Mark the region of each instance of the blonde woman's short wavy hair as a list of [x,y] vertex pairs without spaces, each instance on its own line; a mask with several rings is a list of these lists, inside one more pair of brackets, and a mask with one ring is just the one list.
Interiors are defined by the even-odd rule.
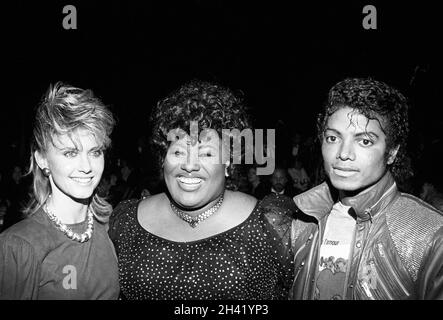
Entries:
[[[101,100],[95,96],[91,90],[85,90],[59,82],[55,84],[50,86],[37,108],[33,128],[33,133],[31,143],[30,165],[28,173],[33,175],[32,194],[30,202],[23,212],[30,214],[34,213],[44,204],[51,192],[51,187],[49,181],[38,166],[34,157],[36,151],[43,154],[47,151],[50,144],[54,144],[54,138],[61,135],[73,136],[80,129],[90,132],[95,138],[98,143],[103,149],[107,149],[111,144],[110,136],[115,124],[115,120],[109,108],[103,104]],[[112,211],[112,206],[104,199],[95,193],[91,202],[91,207],[97,220],[104,223],[107,222]]]

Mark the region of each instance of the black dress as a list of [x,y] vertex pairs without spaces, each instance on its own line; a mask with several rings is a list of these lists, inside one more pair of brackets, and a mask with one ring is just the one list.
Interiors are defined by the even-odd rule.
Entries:
[[290,232],[292,219],[289,214],[267,203],[266,208],[258,203],[246,220],[231,229],[207,238],[189,242],[177,242],[165,239],[150,233],[141,226],[137,219],[137,211],[139,200],[130,200],[121,203],[114,211],[111,218],[109,234],[116,248],[119,262],[121,293],[123,299],[158,299],[162,300],[189,299],[207,299],[211,300],[222,299],[286,299],[288,290],[293,281],[293,254],[290,248]]

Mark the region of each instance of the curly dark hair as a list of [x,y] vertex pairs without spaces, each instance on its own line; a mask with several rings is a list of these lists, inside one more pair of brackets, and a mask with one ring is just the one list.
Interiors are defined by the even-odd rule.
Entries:
[[[198,80],[193,80],[174,91],[165,98],[159,101],[151,113],[150,122],[152,129],[152,136],[151,145],[157,158],[157,164],[161,165],[163,161],[170,143],[167,138],[168,134],[171,130],[179,128],[190,134],[190,125],[191,121],[198,121],[199,134],[203,129],[215,129],[221,138],[222,136],[222,129],[237,129],[241,131],[247,128],[251,128],[248,110],[244,103],[242,93],[236,94],[229,89],[220,85]],[[230,170],[235,170],[231,160]],[[232,147],[230,157],[232,158]]]
[[387,146],[385,156],[388,157],[389,151],[398,146],[400,146],[396,157],[394,163],[390,165],[390,169],[396,181],[401,182],[405,180],[413,175],[410,162],[406,148],[409,131],[408,114],[409,105],[407,99],[396,89],[382,82],[369,78],[348,78],[336,84],[330,89],[327,101],[322,111],[318,116],[317,120],[318,138],[322,141],[327,121],[330,116],[339,109],[343,107],[349,107],[357,111],[369,119],[378,121],[383,132],[385,133]]

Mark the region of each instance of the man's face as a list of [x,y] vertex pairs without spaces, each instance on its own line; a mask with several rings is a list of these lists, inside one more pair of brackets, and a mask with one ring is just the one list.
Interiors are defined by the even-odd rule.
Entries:
[[[339,109],[329,117],[326,126],[322,144],[322,153],[324,162],[324,166],[326,173],[334,187],[341,191],[350,192],[361,191],[376,183],[384,174],[386,170],[387,162],[385,157],[386,151],[386,137],[377,120],[370,120],[363,115],[351,108],[344,107]],[[387,160],[391,163],[395,156]]]
[[280,169],[276,169],[273,174],[271,178],[271,182],[273,187],[277,192],[281,192],[286,186],[287,182],[286,172],[284,170]]
[[258,176],[256,174],[256,170],[255,168],[251,168],[248,170],[248,174],[247,177],[249,182],[252,183],[256,181],[257,179],[258,181]]

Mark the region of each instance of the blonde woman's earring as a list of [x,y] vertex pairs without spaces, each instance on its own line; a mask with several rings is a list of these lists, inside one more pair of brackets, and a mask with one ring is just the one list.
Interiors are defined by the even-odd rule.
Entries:
[[51,173],[49,169],[50,168],[44,168],[42,169],[44,176],[49,177]]

